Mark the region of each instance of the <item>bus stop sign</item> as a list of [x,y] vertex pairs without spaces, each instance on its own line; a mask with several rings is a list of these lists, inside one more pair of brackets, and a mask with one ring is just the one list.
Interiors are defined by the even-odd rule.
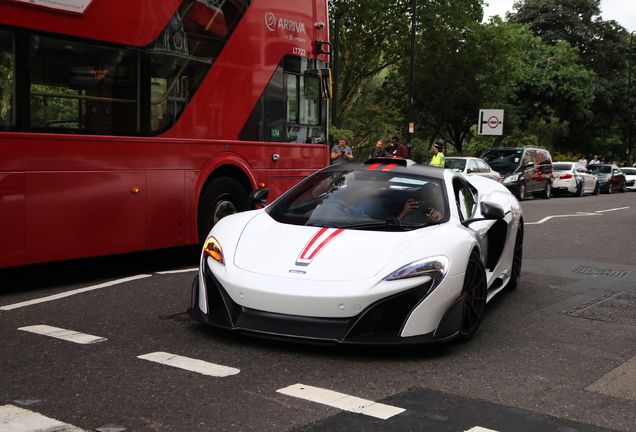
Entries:
[[504,110],[487,109],[483,109],[479,111],[478,128],[478,135],[503,135],[503,124]]

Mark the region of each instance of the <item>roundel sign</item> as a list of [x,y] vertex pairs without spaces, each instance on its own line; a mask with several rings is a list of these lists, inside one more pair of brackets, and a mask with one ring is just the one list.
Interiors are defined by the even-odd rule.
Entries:
[[503,124],[504,110],[487,109],[479,110],[478,129],[478,135],[502,135],[503,131]]

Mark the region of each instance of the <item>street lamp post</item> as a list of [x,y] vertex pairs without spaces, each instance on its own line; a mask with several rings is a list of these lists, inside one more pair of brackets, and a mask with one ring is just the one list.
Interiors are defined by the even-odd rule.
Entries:
[[413,115],[414,93],[414,64],[415,52],[416,26],[417,22],[416,17],[417,0],[412,0],[411,46],[410,66],[409,77],[409,87],[408,114],[409,122],[408,126],[407,143],[408,157],[411,158],[412,150],[411,137],[414,131]]
[[[345,12],[340,11],[335,14],[334,29],[334,37],[333,48],[334,54],[332,62],[333,83],[332,94],[332,124],[334,127],[338,127],[337,114],[338,96],[339,73],[339,58],[340,36],[340,31],[341,19],[344,13]],[[350,27],[352,23],[350,19],[346,18],[344,22],[345,27]]]
[[636,31],[636,30],[630,32],[630,40],[628,56],[628,75],[627,98],[627,115],[628,119],[627,124],[626,137],[627,153],[628,151],[627,159],[630,166],[632,164],[633,154],[631,143],[632,116],[631,113],[631,82],[632,68],[633,46],[633,36]]

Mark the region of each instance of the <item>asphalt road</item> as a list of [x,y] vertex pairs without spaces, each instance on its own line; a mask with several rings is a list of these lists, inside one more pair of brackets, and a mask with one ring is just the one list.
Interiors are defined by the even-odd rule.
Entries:
[[[189,248],[0,270],[0,432],[35,431],[34,425],[19,429],[16,422],[44,425],[57,432],[81,430],[161,432],[236,431],[340,431],[567,432],[636,431],[636,201],[636,193],[529,200],[523,202],[526,231],[522,277],[518,290],[497,296],[490,304],[480,331],[470,343],[391,349],[310,346],[256,339],[212,330],[190,320],[185,314],[198,259],[196,250]],[[201,370],[197,372],[180,368],[187,359]],[[78,343],[86,335],[95,336],[91,343]],[[365,407],[357,412],[347,411],[347,407]]]

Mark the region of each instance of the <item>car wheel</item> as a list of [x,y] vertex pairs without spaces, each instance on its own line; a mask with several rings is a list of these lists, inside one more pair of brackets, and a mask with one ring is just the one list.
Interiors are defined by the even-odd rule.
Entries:
[[577,185],[576,190],[574,196],[579,197],[583,196],[584,194],[583,183],[581,182],[580,181]]
[[517,196],[516,196],[519,201],[523,201],[525,200],[526,192],[526,188],[525,183],[521,182],[522,183],[519,183],[518,189]]
[[203,242],[211,229],[219,220],[228,215],[249,209],[250,207],[247,193],[243,187],[237,180],[227,177],[221,177],[213,181],[205,187],[201,195],[198,208],[198,232],[200,242]]
[[608,182],[608,186],[606,192],[607,194],[611,194],[613,192],[612,187],[612,186],[611,182]]
[[512,267],[510,280],[505,288],[510,291],[516,289],[520,278],[523,256],[523,251],[524,229],[523,222],[520,222],[517,232],[514,246]]
[[595,185],[594,189],[592,193],[592,195],[599,195],[601,191],[600,188],[600,183],[597,181]]
[[484,265],[482,263],[478,253],[473,252],[470,257],[467,267],[461,295],[463,303],[461,324],[458,337],[459,341],[466,341],[473,337],[479,327],[484,314],[486,305],[487,285]]
[[626,191],[626,187],[625,183],[623,183],[620,188],[619,191],[621,193],[625,193]]
[[547,181],[547,183],[544,191],[542,195],[542,198],[545,199],[549,199],[551,196],[552,187],[550,181]]

